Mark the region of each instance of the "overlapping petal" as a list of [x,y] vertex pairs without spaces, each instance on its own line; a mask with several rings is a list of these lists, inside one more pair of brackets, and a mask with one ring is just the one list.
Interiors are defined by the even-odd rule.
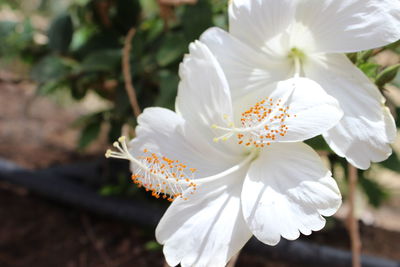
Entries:
[[396,137],[396,127],[393,118],[388,110],[384,105],[384,98],[374,84],[357,68],[343,55],[339,55],[331,54],[312,58],[305,68],[306,75],[320,84],[327,92],[338,100],[344,112],[344,116],[338,125],[327,132],[324,136],[331,148],[339,155],[347,158],[347,160],[355,166],[361,169],[365,169],[369,168],[371,162],[377,162],[385,160],[391,153],[390,143],[393,143]]
[[189,46],[189,53],[184,59],[180,66],[179,73],[181,79],[178,90],[178,95],[176,101],[176,108],[178,113],[189,123],[199,127],[206,127],[208,130],[213,123],[221,123],[223,119],[222,114],[232,115],[231,94],[224,73],[214,57],[206,46],[197,40]]
[[318,155],[309,147],[302,143],[282,143],[275,144],[261,152],[259,156],[252,164],[247,174],[243,187],[241,198],[244,217],[250,229],[259,240],[270,245],[276,245],[282,237],[291,240],[298,238],[300,233],[308,235],[313,231],[320,230],[325,224],[325,219],[320,215],[329,216],[334,214],[341,204],[341,196],[338,188],[330,172],[323,165]]
[[284,32],[293,21],[296,9],[296,5],[297,1],[289,0],[251,0],[233,0],[229,7],[229,31],[231,34],[252,47],[257,50],[267,48],[266,44],[277,36]]
[[197,176],[208,176],[222,171],[237,163],[241,159],[240,155],[233,154],[226,150],[220,149],[213,141],[206,138],[199,132],[186,124],[183,118],[174,112],[163,108],[147,108],[138,118],[138,125],[136,129],[136,137],[130,144],[130,151],[134,157],[141,157],[145,148],[152,153],[158,153],[163,156],[182,162],[192,168],[198,169]]
[[261,111],[256,111],[259,118],[268,110],[272,112],[253,127],[259,128],[258,132],[266,132],[263,127],[267,126],[270,132],[272,129],[272,135],[276,130],[276,140],[264,139],[267,142],[296,142],[306,140],[321,134],[325,132],[337,124],[343,116],[343,112],[340,107],[338,101],[334,98],[326,93],[324,89],[318,84],[312,80],[298,77],[272,84],[262,90],[259,90],[242,98],[236,100],[234,104],[237,124],[242,113],[249,109],[256,103],[264,99],[268,100],[264,104],[267,110]]
[[246,167],[236,173],[222,178],[199,186],[197,192],[186,201],[182,199],[176,200],[169,208],[161,220],[156,230],[156,237],[159,243],[164,245],[164,254],[169,265],[175,266],[181,263],[182,267],[191,266],[207,267],[210,266],[225,266],[229,259],[238,252],[250,238],[252,234],[249,230],[243,218],[240,202],[240,194],[243,178],[247,169]]
[[[365,50],[387,45],[400,39],[400,1],[394,0],[320,0],[318,1],[291,1],[298,3],[296,14],[296,21],[309,28],[312,33],[313,37],[316,41],[315,52],[336,53],[344,53]],[[255,9],[252,13],[258,13]]]
[[211,28],[202,34],[200,40],[207,45],[221,66],[226,76],[232,93],[232,97],[237,98],[242,96],[250,92],[264,88],[269,84],[277,81],[287,79],[289,75],[292,71],[289,60],[282,61],[281,58],[277,59],[268,55],[259,50],[253,48],[246,43],[236,38],[232,35],[218,28]]
[[[179,71],[181,79],[178,90],[178,95],[176,101],[176,110],[191,127],[202,135],[204,139],[212,141],[215,136],[215,131],[210,127],[214,124],[220,125],[225,123],[224,117],[232,117],[232,101],[229,87],[224,74],[220,66],[207,47],[207,46],[197,41],[189,46],[190,54],[186,55]],[[240,151],[236,146],[232,146],[227,143],[213,144],[218,150],[227,151],[230,153],[240,153]]]

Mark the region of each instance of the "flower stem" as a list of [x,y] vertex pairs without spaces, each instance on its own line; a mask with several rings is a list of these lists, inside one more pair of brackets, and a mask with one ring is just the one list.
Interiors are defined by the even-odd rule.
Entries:
[[360,257],[361,251],[361,241],[360,237],[358,221],[355,212],[355,196],[358,178],[357,169],[349,163],[348,167],[349,187],[349,205],[348,222],[348,226],[350,234],[351,241],[352,255],[352,267],[361,267]]

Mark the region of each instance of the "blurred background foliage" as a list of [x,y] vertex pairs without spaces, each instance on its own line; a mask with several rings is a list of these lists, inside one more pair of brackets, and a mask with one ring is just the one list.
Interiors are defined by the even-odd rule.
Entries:
[[[31,67],[31,77],[38,85],[37,94],[50,95],[65,91],[76,101],[82,101],[88,93],[94,93],[108,103],[107,107],[92,114],[88,114],[77,120],[74,126],[81,127],[82,131],[78,146],[82,150],[98,137],[103,125],[107,125],[108,137],[110,143],[118,138],[124,125],[134,128],[136,123],[124,86],[121,64],[124,37],[133,26],[137,31],[132,41],[132,49],[130,57],[131,72],[140,107],[159,106],[173,109],[179,79],[178,74],[179,64],[187,51],[189,43],[197,39],[204,30],[211,26],[216,26],[227,29],[227,1],[219,0],[200,0],[192,4],[172,6],[160,6],[160,1],[154,0],[76,0],[64,1],[36,0],[24,1],[0,0],[0,34],[2,38],[0,45],[0,56],[4,62],[18,57]],[[351,60],[365,73],[369,76],[384,94],[388,85],[398,89],[400,86],[399,65],[381,66],[375,58],[387,50],[400,55],[400,44],[396,43],[387,47],[348,55]],[[389,196],[390,190],[372,179],[370,171],[360,171],[360,187],[371,204],[377,208]],[[346,193],[346,182],[347,164],[345,160],[334,155],[320,136],[306,142],[319,151],[325,151],[336,177],[342,176],[342,188]],[[105,184],[99,192],[104,195],[133,194],[137,192],[124,176],[117,176],[112,184]],[[386,168],[400,173],[400,162],[398,154],[394,153],[391,157],[375,168]],[[400,108],[389,98],[388,104],[396,118],[400,113]],[[6,16],[3,10],[12,10],[17,17]]]

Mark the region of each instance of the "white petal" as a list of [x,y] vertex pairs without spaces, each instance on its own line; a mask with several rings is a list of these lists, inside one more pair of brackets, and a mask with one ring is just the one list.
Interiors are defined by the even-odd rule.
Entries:
[[218,173],[240,161],[241,157],[230,154],[226,151],[220,150],[212,140],[207,139],[200,133],[194,130],[186,124],[182,117],[167,109],[159,108],[147,108],[138,118],[138,125],[136,129],[136,137],[130,144],[130,151],[135,157],[139,157],[143,155],[143,150],[147,149],[152,153],[158,153],[174,160],[178,160],[192,168],[199,169],[196,173],[196,178],[210,175]]
[[340,156],[345,157],[352,164],[361,169],[365,169],[369,168],[371,162],[379,162],[388,158],[391,153],[391,148],[389,144],[394,142],[396,131],[394,121],[390,113],[384,105],[384,98],[374,84],[357,68],[343,55],[329,55],[312,58],[305,68],[305,72],[308,77],[318,82],[327,92],[338,100],[344,112],[344,116],[338,125],[327,132],[324,136],[331,148]]
[[[180,66],[179,72],[181,79],[179,86],[176,102],[176,110],[194,130],[199,132],[203,137],[211,142],[216,137],[216,133],[212,128],[212,124],[223,125],[227,123],[225,117],[232,118],[232,102],[229,87],[224,74],[220,66],[207,47],[207,46],[198,41],[189,46],[190,54],[185,56],[183,63]],[[230,153],[240,152],[237,146],[233,146],[228,143],[213,144],[220,150],[224,150]]]
[[252,235],[247,226],[243,218],[240,202],[240,193],[246,168],[233,175],[208,183],[199,186],[197,192],[187,200],[179,199],[173,202],[164,215],[159,224],[156,230],[156,237],[159,243],[164,245],[164,254],[169,265],[174,266],[180,263],[182,267],[191,266],[205,267],[212,266],[225,266],[229,259],[239,251],[249,239]]
[[292,70],[290,61],[286,60],[276,59],[271,57],[259,50],[254,49],[244,42],[241,41],[230,34],[218,28],[212,28],[203,33],[200,38],[201,42],[206,44],[220,63],[229,83],[230,89],[234,98],[240,97],[252,91],[267,87],[271,82],[286,79]]
[[[260,90],[243,98],[237,100],[234,105],[237,110],[237,117],[263,99],[272,99],[274,103],[273,105],[266,102],[266,107],[272,110],[271,115],[262,120],[261,124],[268,126],[268,131],[264,131],[264,127],[259,128],[259,134],[273,130],[278,131],[275,142],[297,142],[306,140],[321,134],[325,132],[337,124],[343,116],[343,112],[341,109],[337,100],[326,93],[318,83],[306,78],[294,78],[272,84],[263,90]],[[285,135],[280,131],[285,125],[288,131]],[[278,110],[282,109],[284,110],[288,107],[287,115],[283,116],[284,112]],[[264,142],[274,142],[268,138],[264,138]],[[284,117],[281,120],[279,114]],[[277,120],[275,116],[278,116]]]
[[259,48],[263,49],[268,42],[275,37],[280,34],[293,22],[296,6],[296,1],[286,0],[234,0],[229,7],[229,22],[230,26],[229,32],[236,37],[257,49]]
[[189,48],[190,54],[185,56],[183,62],[180,66],[179,72],[181,80],[179,87],[176,105],[177,111],[190,123],[204,125],[208,127],[214,123],[221,123],[222,114],[232,115],[232,108],[229,87],[224,74],[221,68],[207,47],[207,46],[198,41],[190,44]]
[[297,9],[296,20],[310,29],[316,41],[317,47],[315,52],[345,52],[343,53],[365,50],[386,45],[396,41],[400,39],[400,1],[396,0],[321,0],[317,1],[300,1]]
[[322,216],[331,216],[336,212],[341,203],[341,195],[336,183],[331,174],[323,165],[318,155],[309,147],[302,143],[280,143],[263,150],[257,159],[252,163],[245,180],[242,193],[242,206],[245,219],[250,229],[259,240],[270,245],[276,245],[279,241],[281,236],[292,241],[299,237],[300,233],[308,235],[313,231],[321,230],[325,224],[325,220]]

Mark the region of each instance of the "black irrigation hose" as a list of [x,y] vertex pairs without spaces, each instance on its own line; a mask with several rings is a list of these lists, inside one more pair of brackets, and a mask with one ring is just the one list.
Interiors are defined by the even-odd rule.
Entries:
[[[94,176],[93,180],[98,174],[101,163],[97,162],[76,164],[58,167],[37,171],[32,171],[26,170],[10,162],[0,160],[0,180],[26,187],[30,190],[45,197],[70,205],[85,209],[95,213],[129,221],[141,226],[151,227],[155,227],[162,215],[163,210],[158,207],[151,206],[147,203],[124,199],[111,197],[104,197],[100,196],[93,190],[88,187],[83,186],[80,180],[85,176]],[[302,241],[290,241],[282,240],[276,247],[270,247],[259,242],[253,238],[243,249],[249,253],[253,253],[264,257],[268,259],[280,260],[284,260],[293,264],[300,264],[308,266],[351,266],[351,254],[350,252],[321,245],[312,244]],[[362,267],[400,267],[400,262],[386,259],[362,255]]]

